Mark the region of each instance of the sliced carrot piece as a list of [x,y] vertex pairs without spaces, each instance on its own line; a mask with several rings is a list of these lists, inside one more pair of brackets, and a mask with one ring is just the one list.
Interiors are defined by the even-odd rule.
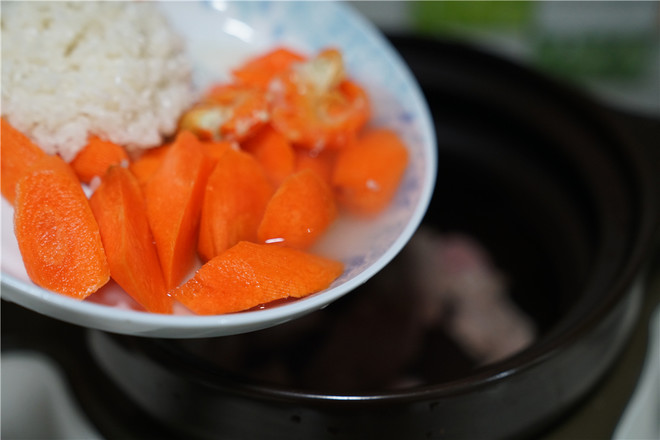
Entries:
[[273,124],[276,128],[287,136],[289,140],[297,146],[316,151],[327,149],[339,149],[350,143],[369,118],[369,112],[367,95],[358,85],[346,79],[335,91],[321,95],[314,99],[305,94],[296,95],[296,92],[292,92],[273,107],[271,114]]
[[194,133],[202,140],[226,140],[241,141],[252,135],[266,123],[270,117],[269,108],[269,102],[265,93],[257,88],[241,84],[220,84],[211,88],[200,103],[194,106],[183,115],[179,125],[181,130],[188,130]]
[[168,289],[177,285],[192,269],[196,253],[199,219],[206,182],[211,169],[200,142],[192,133],[185,131],[179,133],[163,159],[162,164],[145,185],[144,192],[147,208],[147,214]]
[[295,154],[293,149],[286,137],[269,125],[267,125],[255,135],[242,143],[241,146],[244,150],[253,155],[262,166],[267,175],[276,188],[294,171],[295,163]]
[[304,170],[288,177],[277,190],[268,204],[258,230],[258,240],[263,243],[281,243],[294,248],[305,249],[312,245],[328,228],[336,218],[337,211],[332,192],[328,186],[317,174],[310,170]]
[[14,221],[15,233],[26,270],[31,280],[41,287],[79,299],[84,299],[108,282],[110,274],[97,223],[81,186],[70,166],[57,156],[45,155],[25,174],[19,180],[16,187]]
[[273,80],[273,84],[270,89],[272,102],[271,117],[274,127],[285,135],[295,145],[315,151],[326,149],[341,148],[348,144],[365,124],[370,117],[370,108],[368,96],[365,90],[345,75],[341,53],[334,49],[326,49],[305,63],[293,67]]
[[171,313],[173,300],[168,294],[159,259],[147,217],[145,201],[139,183],[129,170],[120,166],[111,166],[103,177],[100,185],[93,194],[89,202],[99,226],[101,237],[109,265],[111,277],[134,299],[148,311],[156,313]]
[[103,176],[109,167],[113,165],[129,164],[129,157],[125,149],[121,146],[112,142],[103,140],[93,135],[89,140],[88,144],[78,153],[71,163],[71,166],[82,183],[90,183],[93,178]]
[[257,230],[267,204],[274,191],[271,184],[259,163],[247,152],[228,149],[219,159],[207,182],[201,214],[198,251],[204,261],[209,260],[242,240],[254,241],[257,237]]
[[381,212],[391,201],[400,183],[408,163],[408,150],[398,135],[390,129],[380,128],[367,131],[351,146],[339,152],[334,169],[332,180],[338,204],[354,214],[363,215],[371,215]]
[[149,149],[144,152],[136,159],[130,162],[129,169],[136,178],[140,184],[142,186],[146,185],[147,181],[152,177],[161,165],[170,146],[169,144]]
[[172,296],[191,310],[199,314],[219,314],[236,312],[249,309],[272,301],[291,297],[298,298],[326,289],[343,271],[343,263],[291,248],[247,242],[241,242],[203,265],[190,280],[172,292]]
[[336,157],[336,150],[324,150],[317,152],[299,148],[295,150],[295,171],[301,171],[307,169],[312,170],[328,184],[330,185]]
[[0,174],[2,194],[11,204],[14,204],[16,189],[16,185],[21,176],[24,174],[40,159],[47,154],[35,144],[26,136],[14,128],[9,122],[2,118],[1,120],[0,165],[1,167]]
[[239,148],[237,144],[233,142],[227,141],[203,141],[202,144],[203,150],[207,158],[210,162],[211,166],[215,166],[220,157],[229,149],[237,149]]
[[274,76],[288,69],[294,63],[306,60],[304,56],[287,48],[282,47],[278,47],[261,55],[251,58],[232,72],[234,77],[242,83],[266,89]]

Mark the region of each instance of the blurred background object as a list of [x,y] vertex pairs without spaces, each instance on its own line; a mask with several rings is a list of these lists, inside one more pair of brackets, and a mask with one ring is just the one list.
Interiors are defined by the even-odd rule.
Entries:
[[652,1],[394,1],[384,3],[377,1],[353,1],[351,4],[387,34],[412,33],[472,43],[496,54],[516,61],[586,90],[607,103],[622,109],[651,116],[660,116],[660,2]]

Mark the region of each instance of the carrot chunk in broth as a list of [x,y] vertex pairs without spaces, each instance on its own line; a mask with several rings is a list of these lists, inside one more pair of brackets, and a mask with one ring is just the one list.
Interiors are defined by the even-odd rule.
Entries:
[[14,202],[17,182],[37,161],[46,155],[43,151],[26,136],[14,128],[10,123],[3,118],[1,119],[0,166],[1,166],[0,173],[2,194],[12,205]]
[[273,81],[270,91],[272,95],[273,105],[271,119],[275,128],[284,134],[295,146],[315,151],[342,148],[348,144],[368,121],[370,114],[370,103],[366,90],[345,76],[342,54],[333,48],[322,51],[315,57],[300,65],[296,65],[283,74],[278,75]]
[[293,173],[296,159],[294,150],[286,137],[269,125],[267,125],[254,136],[250,138],[240,145],[243,149],[253,155],[262,166],[264,170],[275,187],[278,187],[284,180],[288,176]]
[[307,249],[318,240],[326,231],[336,218],[337,212],[336,205],[330,188],[317,174],[310,170],[304,170],[289,176],[278,189],[269,202],[258,230],[259,241],[263,243],[281,243],[285,245],[301,249]]
[[269,102],[265,93],[260,89],[247,85],[230,83],[213,86],[200,102],[184,114],[180,122],[180,129],[190,131],[197,135],[201,140],[220,140],[241,141],[252,135],[262,127],[269,120]]
[[242,240],[256,241],[257,230],[268,202],[273,192],[273,188],[259,163],[250,154],[228,148],[218,160],[216,165],[208,180],[202,206],[198,247],[199,254],[204,261],[211,259]]
[[168,294],[159,259],[147,218],[146,207],[141,187],[138,182],[128,169],[118,166],[112,166],[105,174],[100,185],[90,199],[90,206],[99,225],[101,237],[109,265],[111,277],[134,299],[148,311],[158,313],[172,313],[172,299]]
[[279,73],[286,71],[292,64],[305,60],[304,56],[285,47],[278,47],[261,55],[251,58],[237,68],[232,71],[233,75],[239,82],[264,89],[267,89],[273,77]]
[[296,172],[308,169],[313,171],[325,182],[330,185],[336,157],[336,150],[324,150],[317,152],[299,148],[295,150],[295,170]]
[[88,143],[76,156],[71,163],[71,166],[82,183],[90,183],[93,178],[103,176],[110,166],[124,164],[128,165],[129,161],[129,157],[125,149],[121,146],[111,142],[103,140],[93,135]]
[[240,242],[203,265],[191,279],[171,292],[172,296],[197,314],[217,314],[238,312],[277,300],[291,297],[300,298],[325,289],[343,272],[343,263],[291,248],[245,242]]
[[397,134],[389,129],[380,128],[370,130],[364,133],[354,144],[339,152],[332,176],[332,182],[339,205],[354,214],[369,216],[381,212],[391,201],[400,183],[408,163],[408,150]]
[[170,146],[171,145],[164,145],[158,147],[149,149],[144,152],[136,159],[129,164],[129,169],[138,181],[143,188],[149,179],[154,175],[156,171],[160,166]]
[[200,213],[207,179],[211,169],[200,142],[192,133],[183,130],[177,137],[165,155],[160,166],[146,184],[144,193],[146,202],[148,219],[155,241],[167,287],[172,288],[182,281],[192,269],[195,260]]
[[108,282],[110,273],[98,226],[87,199],[77,178],[70,166],[57,156],[45,155],[32,166],[19,180],[16,187],[14,219],[15,233],[22,258],[27,272],[31,280],[41,287],[78,299],[83,299],[96,291]]

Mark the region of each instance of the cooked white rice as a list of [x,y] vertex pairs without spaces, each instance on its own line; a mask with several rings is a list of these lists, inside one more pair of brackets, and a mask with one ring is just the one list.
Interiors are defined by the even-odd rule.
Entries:
[[67,161],[72,160],[92,134],[125,146],[131,151],[161,144],[163,137],[173,133],[181,114],[194,100],[191,78],[191,71],[182,40],[174,32],[155,5],[144,2],[69,2],[2,2],[2,114],[16,128],[27,135],[47,153],[58,153]]

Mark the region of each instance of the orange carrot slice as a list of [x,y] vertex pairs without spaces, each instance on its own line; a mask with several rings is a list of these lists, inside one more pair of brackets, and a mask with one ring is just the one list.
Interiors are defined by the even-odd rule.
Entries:
[[2,195],[12,204],[14,203],[16,190],[16,185],[21,176],[25,174],[32,165],[33,165],[46,154],[26,136],[14,128],[9,122],[3,118],[1,119],[0,166],[1,167],[0,174]]
[[383,128],[369,130],[351,146],[339,152],[334,169],[332,180],[338,204],[354,214],[367,216],[381,212],[391,201],[400,183],[408,163],[408,152],[406,146],[394,131]]
[[271,117],[274,127],[285,135],[295,145],[315,151],[325,149],[342,148],[350,142],[367,121],[370,115],[369,97],[364,89],[346,77],[340,52],[333,49],[327,49],[300,66],[296,66],[273,80],[273,85],[270,89],[272,102]]
[[220,157],[229,149],[237,149],[239,148],[237,144],[233,142],[225,141],[203,141],[202,144],[203,150],[207,158],[210,162],[211,166],[215,166]]
[[112,142],[103,140],[93,135],[89,140],[88,144],[78,153],[71,163],[71,166],[82,183],[89,183],[96,176],[103,176],[110,166],[124,163],[129,164],[129,157],[126,151],[123,147]]
[[301,171],[307,169],[311,170],[317,174],[325,182],[330,185],[336,157],[336,150],[323,150],[318,152],[314,152],[306,149],[299,149],[295,149],[295,171]]
[[163,159],[161,165],[145,185],[144,192],[147,208],[147,215],[153,235],[168,289],[177,285],[192,269],[196,253],[199,219],[205,187],[210,168],[200,142],[192,133],[184,131],[179,133]]
[[266,89],[274,76],[288,69],[294,63],[305,60],[304,56],[287,48],[282,47],[278,47],[261,55],[251,58],[232,72],[235,78],[242,83]]
[[146,183],[152,177],[161,165],[170,145],[161,146],[149,149],[144,152],[136,159],[130,162],[129,169],[143,188]]
[[291,297],[298,298],[326,289],[343,271],[343,263],[291,248],[247,242],[241,242],[203,265],[190,280],[172,292],[172,296],[191,310],[199,314],[218,314],[236,312],[249,309],[272,301]]
[[31,280],[41,287],[78,299],[84,299],[108,282],[110,274],[97,223],[81,186],[70,166],[57,156],[44,155],[31,169],[19,179],[16,189],[14,220],[15,233],[26,270]]
[[267,125],[254,136],[243,142],[241,146],[244,150],[253,155],[262,166],[267,175],[276,188],[294,171],[295,163],[295,154],[293,149],[286,137],[269,125]]
[[220,84],[211,88],[200,103],[194,106],[183,115],[180,122],[180,130],[188,130],[194,133],[202,140],[226,140],[241,141],[250,136],[263,126],[269,120],[269,102],[265,93],[257,88],[241,84]]
[[219,159],[207,182],[201,214],[198,250],[200,257],[206,262],[242,240],[254,241],[257,237],[257,230],[267,204],[274,191],[272,186],[259,163],[246,152],[228,149]]
[[261,243],[281,243],[294,248],[305,249],[312,245],[325,232],[335,219],[337,214],[336,205],[330,188],[317,174],[310,170],[304,170],[288,177],[277,190],[269,202],[258,230],[258,238]]
[[167,295],[167,290],[159,259],[147,218],[146,207],[141,187],[129,170],[120,166],[111,166],[103,177],[100,185],[93,194],[89,202],[99,226],[101,237],[109,265],[111,277],[134,299],[148,311],[156,313],[172,313],[172,298]]

